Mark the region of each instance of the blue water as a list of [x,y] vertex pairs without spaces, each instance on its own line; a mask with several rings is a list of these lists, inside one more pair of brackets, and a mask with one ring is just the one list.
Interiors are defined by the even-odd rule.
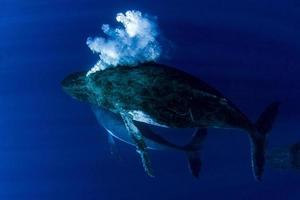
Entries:
[[86,70],[98,60],[97,55],[91,53],[85,43],[87,36],[99,35],[101,23],[113,23],[115,14],[130,9],[136,9],[158,17],[158,23],[163,35],[169,40],[168,56],[164,56],[160,62],[174,66],[193,74],[217,88],[245,112],[254,121],[266,105],[274,100],[282,101],[281,111],[269,139],[269,148],[289,144],[300,140],[299,124],[300,118],[299,100],[300,96],[300,3],[295,0],[243,0],[178,1],[174,0],[156,1],[51,0],[47,1],[21,0],[0,0],[0,167],[0,200],[42,200],[51,199],[94,200],[143,199],[147,200],[217,199],[300,199],[300,171],[280,171],[270,168],[266,169],[263,183],[254,182],[250,167],[249,142],[246,134],[241,131],[217,130],[210,130],[203,154],[204,166],[199,180],[194,179],[188,171],[185,155],[177,152],[167,152],[151,151],[151,157],[155,170],[156,178],[148,178],[142,168],[138,157],[133,147],[119,142],[118,147],[121,154],[121,161],[110,155],[105,132],[97,123],[88,105],[76,101],[64,94],[60,87],[60,81],[68,74],[75,71]]

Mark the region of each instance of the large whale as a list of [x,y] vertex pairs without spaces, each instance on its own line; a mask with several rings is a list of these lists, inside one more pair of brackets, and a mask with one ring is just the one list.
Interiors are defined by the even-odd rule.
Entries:
[[215,89],[199,79],[193,76],[175,68],[160,64],[151,62],[142,64],[135,66],[119,66],[95,72],[88,75],[84,72],[74,73],[66,77],[62,82],[62,86],[65,92],[76,99],[82,101],[107,109],[121,116],[131,138],[132,138],[141,157],[145,171],[152,177],[153,173],[144,138],[134,121],[142,122],[158,126],[176,128],[222,128],[241,129],[248,133],[252,149],[251,152],[253,173],[256,180],[261,181],[264,169],[266,141],[267,134],[270,130],[277,114],[279,103],[277,102],[271,103],[254,123],[250,120],[228,99]]

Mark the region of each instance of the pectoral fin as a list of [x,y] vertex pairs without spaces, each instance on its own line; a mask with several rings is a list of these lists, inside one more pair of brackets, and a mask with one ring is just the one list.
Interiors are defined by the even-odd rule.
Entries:
[[134,142],[137,149],[137,151],[140,155],[142,160],[143,166],[147,174],[151,177],[153,177],[153,171],[151,163],[148,152],[146,151],[147,147],[144,140],[143,136],[135,125],[132,119],[128,114],[124,113],[120,113],[122,117],[129,134]]

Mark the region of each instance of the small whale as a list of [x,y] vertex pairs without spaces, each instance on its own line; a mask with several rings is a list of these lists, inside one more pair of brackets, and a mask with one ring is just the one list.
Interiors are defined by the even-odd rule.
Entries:
[[[200,154],[200,150],[202,147],[203,142],[207,133],[207,129],[202,129],[198,132],[196,131],[193,135],[191,141],[186,145],[181,146],[170,142],[161,136],[153,132],[147,124],[139,122],[135,122],[136,126],[138,127],[141,132],[143,136],[148,149],[155,150],[173,150],[185,153],[188,159],[189,168],[191,172],[194,177],[198,178],[201,166]],[[118,154],[115,142],[115,139],[119,140],[131,145],[135,146],[133,139],[129,135],[126,127],[121,116],[101,107],[92,106],[92,109],[96,117],[98,124],[106,130],[108,134],[108,143],[110,144],[111,154]]]
[[261,181],[264,169],[265,159],[266,139],[278,112],[279,102],[271,103],[260,116],[256,122],[249,120],[244,113],[239,110],[231,101],[214,88],[201,80],[187,73],[172,67],[152,62],[150,63],[145,63],[135,66],[119,66],[99,71],[86,75],[86,72],[75,73],[68,76],[62,81],[63,90],[68,94],[78,100],[102,107],[121,116],[129,134],[133,140],[142,161],[145,170],[149,176],[153,176],[153,171],[144,138],[139,129],[136,125],[135,121],[143,122],[149,124],[163,127],[176,128],[193,128],[200,129],[204,128],[237,129],[241,129],[248,133],[252,149],[251,152],[253,173],[256,180]]

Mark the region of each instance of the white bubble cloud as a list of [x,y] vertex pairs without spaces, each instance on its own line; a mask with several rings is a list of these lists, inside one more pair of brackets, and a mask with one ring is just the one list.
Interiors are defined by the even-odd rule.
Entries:
[[157,60],[161,53],[161,48],[157,39],[159,34],[157,25],[153,19],[148,16],[144,15],[139,11],[132,10],[125,13],[118,13],[116,17],[117,22],[121,23],[121,26],[117,28],[113,28],[106,24],[102,25],[102,30],[106,37],[87,38],[87,46],[95,53],[99,54],[99,60],[94,67],[90,69],[87,75],[94,72],[119,65],[128,65],[133,66],[144,62]]

